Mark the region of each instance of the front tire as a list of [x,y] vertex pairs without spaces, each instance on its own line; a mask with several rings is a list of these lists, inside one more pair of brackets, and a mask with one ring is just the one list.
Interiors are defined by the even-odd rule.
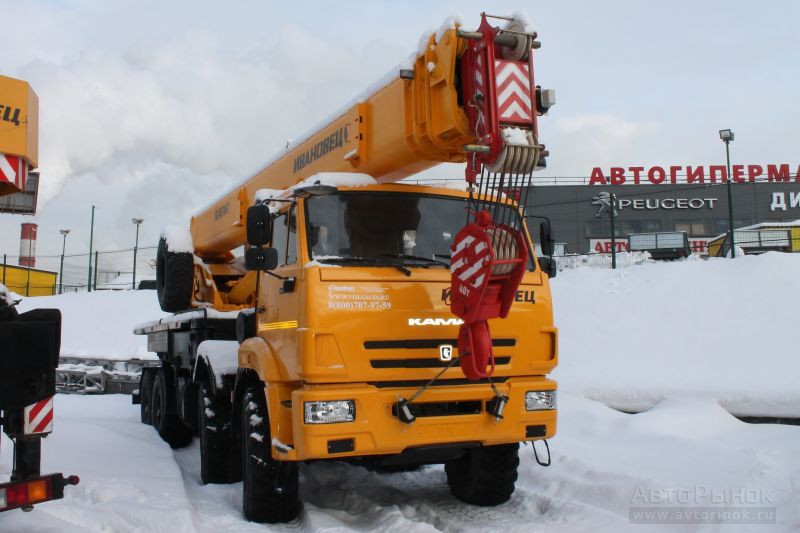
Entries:
[[[249,387],[244,394],[242,405],[241,437],[242,447],[243,500],[243,515],[250,521],[262,523],[274,523],[287,522],[296,518],[301,510],[298,496],[299,472],[297,463],[274,460],[271,455],[271,440],[267,410],[263,387]],[[279,494],[274,489],[279,478],[283,478],[284,491]]]
[[173,397],[170,393],[171,380],[167,373],[172,371],[162,366],[157,372],[154,379],[151,404],[151,412],[152,422],[162,439],[170,445],[173,449],[187,446],[192,440],[191,430],[180,420],[175,410]]
[[453,495],[460,500],[470,504],[482,506],[496,506],[509,500],[514,491],[519,463],[518,451],[519,443],[502,445],[486,446],[468,449],[462,458],[445,463],[445,470],[450,488]]
[[230,483],[228,464],[231,448],[231,431],[230,408],[222,399],[213,395],[210,390],[210,386],[205,382],[200,382],[198,388],[198,417],[198,436],[200,441],[201,455],[201,479],[203,484],[216,483]]

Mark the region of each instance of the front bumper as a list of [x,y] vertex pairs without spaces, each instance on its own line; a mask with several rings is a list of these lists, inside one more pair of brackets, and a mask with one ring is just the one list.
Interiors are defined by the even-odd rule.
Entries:
[[[502,418],[499,422],[486,411],[486,403],[495,397],[488,383],[431,386],[413,404],[425,403],[480,402],[482,412],[471,414],[450,414],[442,416],[418,416],[413,424],[402,423],[392,412],[399,399],[411,397],[417,388],[382,388],[367,384],[309,385],[292,392],[292,424],[294,440],[293,459],[304,460],[375,455],[396,454],[413,448],[458,443],[502,444],[553,437],[556,432],[557,410],[526,411],[524,399],[527,390],[556,390],[556,382],[542,377],[514,377],[496,385],[500,393],[510,397]],[[355,421],[329,424],[305,424],[303,406],[306,401],[355,400]],[[281,458],[281,454],[273,452],[276,458]]]

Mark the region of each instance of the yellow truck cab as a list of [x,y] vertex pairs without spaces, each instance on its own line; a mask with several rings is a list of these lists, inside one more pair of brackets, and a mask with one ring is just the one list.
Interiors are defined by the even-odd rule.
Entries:
[[[496,396],[488,382],[467,382],[457,365],[451,366],[411,404],[416,420],[412,425],[397,421],[397,402],[427,383],[457,355],[456,339],[461,321],[450,313],[450,246],[463,221],[467,192],[450,189],[395,184],[338,189],[325,195],[305,197],[282,207],[273,219],[271,244],[278,254],[278,267],[262,279],[257,312],[257,335],[245,341],[239,350],[239,367],[251,369],[266,384],[270,422],[270,435],[288,446],[271,448],[274,459],[297,460],[399,453],[416,448],[455,443],[501,444],[552,436],[555,431],[555,410],[526,410],[525,392],[555,390],[555,383],[545,377],[557,363],[556,338],[548,279],[531,259],[508,319],[492,321],[496,363],[495,386],[510,398],[501,420],[488,415],[485,404]],[[322,408],[323,402],[345,402],[334,408]]]

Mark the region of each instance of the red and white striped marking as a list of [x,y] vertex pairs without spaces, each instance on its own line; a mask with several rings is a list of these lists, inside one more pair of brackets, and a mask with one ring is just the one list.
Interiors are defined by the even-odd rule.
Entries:
[[476,93],[480,93],[481,95],[485,95],[486,93],[484,85],[483,70],[483,64],[482,55],[478,54],[476,58],[476,66],[475,73]]
[[478,241],[472,236],[469,235],[457,243],[454,251],[452,255],[451,274],[456,276],[464,285],[470,285],[474,288],[479,288],[486,277],[487,273],[485,268],[490,260],[489,248],[485,241]]
[[0,182],[7,182],[15,185],[20,191],[24,191],[28,173],[28,163],[23,159],[15,156],[0,154]]
[[30,405],[24,408],[24,422],[23,433],[27,435],[36,434],[49,433],[53,431],[53,396]]
[[530,124],[532,120],[532,101],[530,75],[528,64],[514,61],[495,60],[495,78],[499,121],[504,122]]

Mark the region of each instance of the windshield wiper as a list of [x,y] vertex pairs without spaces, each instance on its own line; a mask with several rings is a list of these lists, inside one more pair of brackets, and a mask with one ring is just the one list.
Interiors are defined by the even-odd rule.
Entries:
[[388,257],[400,259],[405,260],[409,260],[422,262],[428,265],[440,265],[449,268],[451,263],[442,260],[430,258],[422,256],[413,255],[405,254],[380,254],[381,257]]
[[393,267],[403,273],[407,276],[411,276],[411,271],[401,264],[394,262],[387,261],[376,258],[351,256],[345,256],[347,257],[324,258],[317,260],[323,263],[364,263],[376,265]]

